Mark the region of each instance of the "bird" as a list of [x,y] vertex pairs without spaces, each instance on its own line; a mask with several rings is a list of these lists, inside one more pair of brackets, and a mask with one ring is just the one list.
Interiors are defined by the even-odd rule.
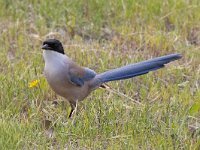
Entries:
[[43,42],[41,49],[43,50],[43,56],[45,64],[44,69],[44,74],[48,83],[55,93],[68,100],[69,104],[70,102],[71,110],[69,115],[69,119],[71,117],[76,106],[78,101],[84,100],[91,92],[100,87],[104,87],[104,84],[111,81],[122,80],[127,79],[146,74],[151,71],[155,71],[156,70],[164,67],[168,63],[179,59],[183,56],[179,53],[171,54],[132,64],[127,65],[117,68],[106,71],[102,73],[97,73],[93,70],[86,67],[82,67],[76,63],[70,58],[66,55],[62,44],[59,40],[55,39],[48,39]]

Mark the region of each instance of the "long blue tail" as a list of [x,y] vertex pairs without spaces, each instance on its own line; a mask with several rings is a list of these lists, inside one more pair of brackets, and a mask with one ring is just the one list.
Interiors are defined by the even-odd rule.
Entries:
[[133,77],[142,75],[148,73],[148,72],[156,70],[161,68],[165,66],[164,65],[170,62],[181,58],[182,56],[179,54],[171,54],[165,56],[159,57],[149,60],[133,64],[132,64],[118,68],[111,70],[107,71],[97,75],[96,78],[99,82],[103,83],[116,80],[121,80],[131,78]]

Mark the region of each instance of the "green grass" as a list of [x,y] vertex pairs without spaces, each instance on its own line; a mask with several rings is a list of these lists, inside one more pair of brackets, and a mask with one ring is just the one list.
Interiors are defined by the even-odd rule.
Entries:
[[[188,1],[184,0],[170,0],[166,1],[154,0],[80,0],[53,0],[49,1],[29,0],[0,0],[0,7],[0,122],[0,149],[74,149],[200,149],[200,135],[200,113],[200,36],[200,4],[199,0]],[[171,53],[181,53],[184,57],[180,60],[172,63],[163,69],[146,75],[128,80],[108,83],[111,87],[129,97],[119,96],[111,92],[99,89],[94,92],[85,100],[79,103],[79,110],[72,120],[68,119],[70,108],[67,102],[62,98],[56,95],[49,87],[43,75],[44,62],[43,61],[41,47],[42,41],[50,37],[59,38],[64,44],[66,54],[75,60],[81,65],[89,67],[97,72],[102,72],[109,69],[163,55]],[[29,89],[29,83],[36,79],[40,79],[39,86]],[[141,102],[143,106],[135,104],[130,98]],[[57,105],[53,105],[52,101],[58,101]]]

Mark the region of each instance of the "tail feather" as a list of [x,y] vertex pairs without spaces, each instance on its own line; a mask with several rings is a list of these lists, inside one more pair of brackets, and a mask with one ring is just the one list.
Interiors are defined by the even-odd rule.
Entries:
[[118,80],[126,79],[145,74],[151,71],[153,71],[164,67],[164,65],[170,62],[181,58],[182,56],[179,54],[171,54],[165,56],[159,57],[149,60],[133,64],[132,64],[118,68],[111,70],[105,72],[97,75],[96,78],[103,83],[111,81]]

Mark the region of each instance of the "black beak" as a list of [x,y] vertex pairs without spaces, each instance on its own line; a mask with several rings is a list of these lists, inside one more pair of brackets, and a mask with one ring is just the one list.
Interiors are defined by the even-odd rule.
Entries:
[[44,44],[41,48],[46,50],[51,49],[48,45],[49,44]]

